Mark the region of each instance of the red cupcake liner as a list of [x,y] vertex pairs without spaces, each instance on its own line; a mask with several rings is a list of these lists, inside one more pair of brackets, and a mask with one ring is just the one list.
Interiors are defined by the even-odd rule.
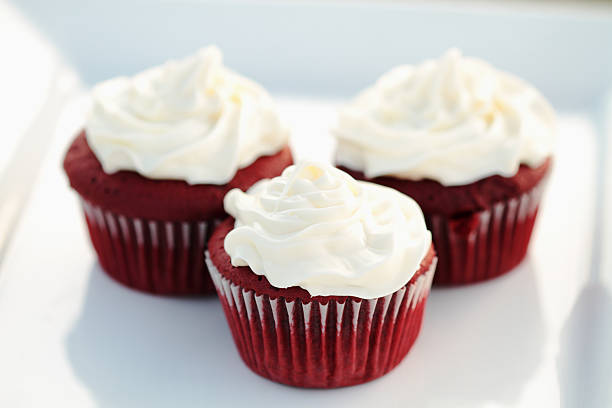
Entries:
[[329,388],[347,386],[370,381],[383,375],[395,367],[407,354],[419,334],[425,307],[436,265],[435,257],[428,271],[412,282],[390,295],[370,300],[348,297],[343,301],[330,300],[323,302],[312,300],[306,303],[297,298],[289,301],[282,297],[272,298],[237,285],[221,275],[211,261],[207,251],[206,262],[220,299],[235,343],[243,360],[252,371],[264,377],[277,382],[298,387]]
[[434,285],[453,285],[468,284],[493,278],[508,272],[520,263],[526,254],[542,195],[544,183],[541,182],[532,189],[514,198],[494,204],[491,209],[464,216],[448,218],[440,215],[425,214],[426,223],[431,232],[439,261],[434,280]]
[[187,295],[212,294],[215,290],[205,265],[204,256],[208,240],[219,220],[191,222],[169,222],[128,217],[123,215],[113,213],[86,201],[82,200],[83,207],[91,239],[101,265],[108,275],[126,286],[149,293],[168,295]]

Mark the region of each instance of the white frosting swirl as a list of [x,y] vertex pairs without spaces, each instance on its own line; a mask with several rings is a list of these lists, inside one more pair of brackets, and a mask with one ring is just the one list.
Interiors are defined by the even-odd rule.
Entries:
[[417,66],[400,66],[383,75],[375,84],[358,95],[355,100],[340,112],[338,124],[334,132],[338,139],[337,161],[347,167],[364,172],[369,178],[386,175],[415,180],[429,178],[446,185],[464,185],[492,175],[513,176],[522,162],[533,167],[541,164],[552,152],[555,132],[555,115],[549,104],[535,89],[512,75],[496,70],[484,61],[463,57],[458,50],[450,50],[439,60],[429,60]]
[[93,90],[93,106],[86,123],[87,140],[106,172],[111,173],[121,170],[133,170],[146,177],[154,179],[180,179],[192,184],[225,184],[233,178],[238,169],[248,166],[260,156],[276,153],[287,143],[288,131],[281,123],[268,93],[257,84],[223,67],[221,52],[215,47],[208,47],[189,57],[149,69],[130,78],[120,77],[99,84]]
[[225,210],[236,219],[234,228],[225,238],[224,246],[234,266],[249,266],[257,275],[264,275],[273,286],[280,288],[300,286],[314,296],[352,296],[369,299],[387,295],[396,291],[406,284],[418,269],[431,244],[431,233],[427,230],[421,209],[411,198],[387,187],[355,180],[347,174],[329,165],[304,162],[287,168],[280,177],[259,181],[245,193],[237,189],[231,190],[224,199]]

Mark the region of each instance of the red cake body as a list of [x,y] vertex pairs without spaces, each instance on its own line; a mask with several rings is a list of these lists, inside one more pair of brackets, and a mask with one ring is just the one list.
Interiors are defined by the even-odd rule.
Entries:
[[380,377],[399,364],[410,349],[418,336],[436,262],[433,245],[422,261],[419,269],[405,286],[396,292],[381,298],[369,300],[348,296],[312,296],[301,287],[279,288],[272,286],[264,276],[257,275],[248,267],[234,267],[223,247],[224,238],[233,228],[234,220],[230,217],[217,227],[209,242],[209,269],[225,312],[235,343],[244,361],[255,373],[277,382],[300,387],[331,388],[359,384]]
[[513,177],[491,176],[466,185],[454,186],[445,186],[434,180],[413,180],[385,177],[368,178],[361,172],[339,166],[356,179],[372,182],[393,188],[411,197],[420,205],[433,238],[439,260],[433,284],[444,285],[455,285],[468,284],[493,278],[508,272],[520,263],[525,256],[536,217],[545,178],[550,171],[552,159],[548,158],[538,167],[521,166]]
[[424,213],[442,215],[448,217],[477,212],[489,209],[496,203],[504,201],[522,194],[533,189],[545,176],[549,171],[552,159],[548,158],[540,166],[532,168],[523,164],[515,175],[511,177],[505,177],[498,175],[490,176],[466,185],[452,186],[445,186],[434,180],[426,179],[418,181],[385,176],[368,179],[363,172],[353,170],[342,166],[337,167],[359,180],[369,181],[395,189],[413,198],[420,206]]
[[[248,267],[236,267],[232,266],[229,254],[224,250],[224,241],[225,237],[234,227],[234,219],[231,216],[220,224],[215,230],[208,244],[208,248],[212,262],[223,276],[235,284],[252,290],[256,293],[274,298],[281,296],[287,300],[293,300],[298,299],[306,303],[311,301],[326,302],[330,300],[340,301],[344,301],[349,297],[345,296],[317,296],[313,297],[305,289],[296,286],[287,288],[278,288],[271,285],[265,276],[257,275]],[[419,269],[408,284],[412,283],[428,270],[435,255],[434,250],[432,246],[423,260]],[[357,300],[360,298],[352,298]]]
[[150,293],[168,295],[192,295],[213,294],[215,290],[205,265],[204,256],[207,242],[214,228],[225,215],[223,208],[223,198],[226,192],[233,188],[246,189],[260,179],[278,176],[293,161],[288,146],[275,155],[262,157],[246,168],[239,170],[234,178],[226,185],[191,185],[179,180],[158,180],[148,179],[132,171],[122,171],[112,174],[105,173],[82,132],[73,141],[64,159],[64,167],[71,185],[81,196],[87,224],[92,242],[101,266],[112,278],[129,287]]
[[168,221],[196,221],[224,217],[223,198],[227,192],[233,188],[245,190],[260,179],[278,176],[288,166],[293,162],[288,145],[274,155],[260,157],[249,166],[239,170],[229,183],[222,185],[207,184],[191,185],[181,180],[162,180],[146,178],[133,171],[121,171],[111,174],[105,173],[100,163],[89,146],[84,131],[77,136],[71,145],[64,159],[64,168],[72,186],[84,200],[109,211],[131,217]]

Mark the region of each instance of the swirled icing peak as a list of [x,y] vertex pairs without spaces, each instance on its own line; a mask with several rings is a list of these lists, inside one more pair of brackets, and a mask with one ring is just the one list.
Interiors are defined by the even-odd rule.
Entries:
[[257,84],[237,74],[223,66],[221,52],[215,47],[208,47],[185,59],[172,61],[130,77],[113,78],[93,88],[93,105],[86,122],[87,140],[106,172],[111,173],[121,170],[131,170],[151,179],[180,179],[192,184],[225,184],[233,178],[238,169],[248,166],[260,156],[276,153],[287,143],[288,131],[281,123],[269,94]]
[[555,114],[543,96],[531,86],[512,75],[497,70],[484,61],[462,56],[458,50],[452,49],[438,60],[430,60],[416,66],[406,65],[395,68],[385,74],[372,86],[361,93],[340,112],[337,126],[334,131],[339,143],[337,155],[338,163],[355,170],[363,171],[368,177],[387,176],[417,180],[426,178],[435,180],[444,185],[464,185],[492,175],[513,176],[522,162],[533,167],[542,163],[552,153],[555,131]]
[[279,288],[298,286],[304,288],[313,296],[321,295],[353,296],[363,298],[375,298],[395,292],[407,283],[418,269],[431,244],[431,233],[427,230],[421,209],[411,198],[387,187],[355,180],[347,174],[329,165],[312,162],[303,162],[287,168],[280,177],[259,181],[245,193],[237,189],[231,190],[224,199],[225,210],[235,218],[235,227],[225,238],[224,246],[234,266],[249,266],[254,273],[265,276],[272,285]]

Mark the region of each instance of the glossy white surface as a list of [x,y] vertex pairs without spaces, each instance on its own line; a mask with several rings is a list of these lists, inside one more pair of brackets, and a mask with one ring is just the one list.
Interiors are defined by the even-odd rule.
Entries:
[[[561,400],[587,402],[593,398],[611,402],[604,386],[610,378],[610,365],[600,364],[597,373],[591,372],[592,357],[603,356],[612,334],[606,325],[592,326],[592,322],[603,322],[612,310],[612,300],[602,285],[584,287],[589,281],[595,190],[595,130],[586,116],[562,114],[556,161],[527,260],[509,275],[484,284],[452,289],[433,289],[420,338],[401,365],[382,379],[356,387],[328,391],[296,389],[272,383],[253,374],[240,362],[217,299],[167,299],[136,293],[113,282],[100,270],[89,243],[75,194],[70,191],[59,164],[66,145],[83,113],[77,100],[62,118],[55,143],[45,160],[41,174],[0,271],[0,406],[124,407],[201,406],[270,406],[290,402],[293,407],[383,406],[472,407],[507,407],[558,406]],[[338,105],[332,101],[281,99],[280,108],[294,130],[293,144],[304,148],[299,157],[330,158],[331,140],[323,138]],[[589,333],[594,330],[599,337],[592,339]]]
[[[0,156],[0,174],[4,170],[17,147],[21,135],[27,131],[46,101],[51,91],[54,77],[56,77],[59,64],[57,53],[47,44],[36,30],[24,20],[16,9],[0,1],[0,48],[2,52],[2,63],[0,69],[0,88],[2,92],[0,99],[0,111],[12,113],[3,117]],[[19,39],[15,41],[17,34]]]

